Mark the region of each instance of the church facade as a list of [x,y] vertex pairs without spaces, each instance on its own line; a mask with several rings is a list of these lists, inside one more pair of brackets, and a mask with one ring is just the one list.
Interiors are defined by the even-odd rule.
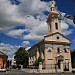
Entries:
[[68,38],[63,35],[61,29],[61,21],[59,12],[56,10],[54,2],[52,0],[52,4],[50,10],[50,15],[49,13],[47,21],[48,29],[48,35],[44,37],[44,39],[32,47],[28,50],[29,54],[29,65],[33,65],[36,60],[36,58],[37,60],[40,55],[43,60],[42,67],[43,69],[44,67],[44,69],[53,71],[54,72],[63,70],[61,71],[65,72],[63,71],[67,71],[71,72],[72,71],[71,62],[70,48],[70,44],[71,44]]

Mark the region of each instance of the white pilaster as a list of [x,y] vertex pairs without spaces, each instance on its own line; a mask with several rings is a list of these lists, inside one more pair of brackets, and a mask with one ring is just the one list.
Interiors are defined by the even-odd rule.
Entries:
[[69,72],[72,72],[72,69],[71,62],[69,62]]
[[61,72],[64,72],[63,63],[62,61],[61,64]]

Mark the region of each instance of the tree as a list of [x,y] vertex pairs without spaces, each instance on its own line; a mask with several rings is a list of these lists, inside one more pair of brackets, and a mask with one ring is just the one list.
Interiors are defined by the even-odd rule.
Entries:
[[39,62],[42,62],[43,64],[43,61],[41,57],[40,57],[37,59],[36,60],[34,64],[35,66],[39,66]]
[[24,49],[26,48],[20,47],[15,53],[14,59],[15,58],[17,66],[18,65],[24,65],[22,66],[27,67],[28,63],[28,52]]

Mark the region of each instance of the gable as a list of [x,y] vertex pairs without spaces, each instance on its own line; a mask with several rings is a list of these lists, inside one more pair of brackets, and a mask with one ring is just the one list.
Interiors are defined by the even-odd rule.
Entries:
[[68,39],[63,35],[59,33],[55,33],[55,34],[48,36],[44,38],[46,42],[47,41],[53,41],[64,42],[68,42],[69,43],[70,42],[69,39]]

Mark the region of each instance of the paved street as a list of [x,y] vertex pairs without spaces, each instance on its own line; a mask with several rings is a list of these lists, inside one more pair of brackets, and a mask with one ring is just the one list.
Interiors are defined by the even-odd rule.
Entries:
[[5,72],[0,72],[0,75],[25,75],[27,74],[23,71],[19,70],[13,70]]
[[75,74],[69,73],[59,73],[55,74],[47,73],[27,73],[23,71],[19,70],[13,70],[3,73],[0,72],[0,75],[75,75]]

